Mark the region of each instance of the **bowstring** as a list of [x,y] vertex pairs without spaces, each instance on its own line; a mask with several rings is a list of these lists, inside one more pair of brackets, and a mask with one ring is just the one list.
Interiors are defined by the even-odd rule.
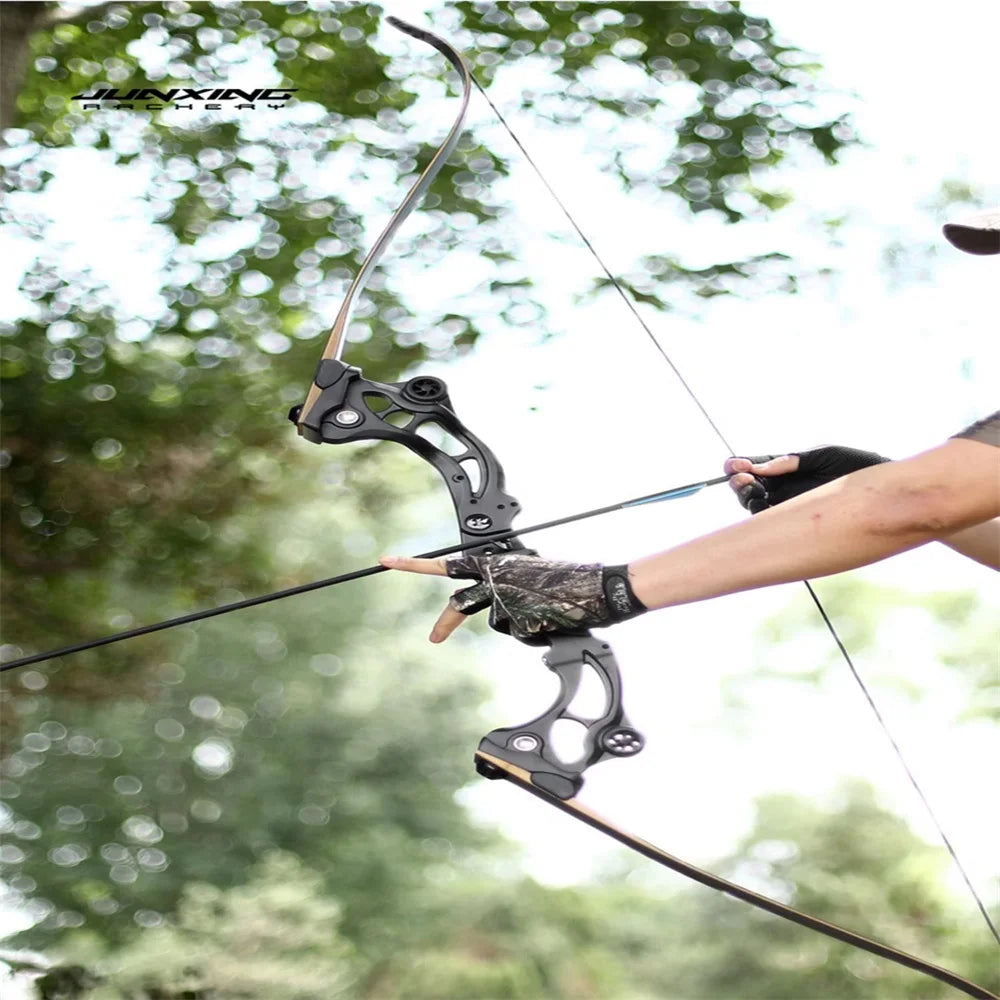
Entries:
[[[613,274],[596,248],[477,78],[470,70],[473,82],[507,133],[556,204],[578,237],[590,252],[620,298],[672,372],[690,399],[703,416],[729,455],[735,455],[736,451],[702,402],[692,385],[684,376],[640,313],[636,304]],[[828,631],[843,658],[930,819],[995,940],[1000,946],[1000,935],[957,852],[889,727],[883,715],[810,581],[804,580],[804,584]]]

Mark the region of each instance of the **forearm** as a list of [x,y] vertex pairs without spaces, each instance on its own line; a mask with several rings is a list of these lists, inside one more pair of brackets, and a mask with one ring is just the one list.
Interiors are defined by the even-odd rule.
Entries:
[[[802,495],[744,521],[661,553],[630,563],[630,579],[637,597],[649,608],[661,608],[755,588],[829,575],[862,566],[940,538],[971,545],[965,530],[997,515],[997,492],[982,481],[963,482],[963,461],[969,457],[962,449],[985,446],[953,442],[925,455],[860,471]],[[985,544],[978,532],[974,533],[977,547]],[[926,486],[954,481],[954,487]],[[953,475],[940,475],[942,465]]]
[[941,542],[955,551],[988,567],[1000,570],[1000,519],[994,519],[969,527],[940,539]]

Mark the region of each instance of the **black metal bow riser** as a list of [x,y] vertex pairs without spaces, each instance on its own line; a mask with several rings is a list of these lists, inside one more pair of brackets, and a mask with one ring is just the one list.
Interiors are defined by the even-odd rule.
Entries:
[[[434,466],[443,479],[452,498],[463,541],[472,541],[508,530],[519,510],[518,501],[506,492],[503,469],[491,450],[464,426],[454,412],[445,383],[437,377],[421,376],[399,383],[379,383],[364,378],[361,371],[338,360],[322,360],[313,384],[321,390],[307,414],[295,408],[289,416],[298,423],[300,434],[312,442],[338,444],[380,439],[401,443]],[[462,446],[454,455],[440,448],[420,431],[439,428]],[[492,548],[510,550],[523,547],[515,538]]]
[[[463,542],[481,542],[468,550],[473,556],[525,549],[519,538],[495,538],[508,531],[521,506],[506,490],[504,472],[495,455],[455,414],[444,381],[424,375],[399,383],[383,383],[367,380],[359,369],[333,359],[323,359],[318,366],[310,408],[296,407],[289,413],[303,437],[315,443],[343,444],[369,440],[391,440],[408,448],[426,460],[439,472],[452,499]],[[495,730],[483,738],[479,749],[529,773],[533,785],[564,801],[581,790],[584,770],[607,758],[632,756],[642,748],[643,738],[629,723],[622,708],[620,669],[609,645],[589,634],[552,636],[542,661],[560,678],[560,696],[548,710],[524,725]],[[588,669],[596,672],[605,693],[605,708],[597,717],[585,718],[570,710]],[[569,762],[557,755],[552,734],[555,723],[568,719],[583,727],[582,752]],[[452,455],[420,434],[427,425],[440,427],[461,449]],[[490,779],[506,776],[496,765],[477,755],[476,768]]]

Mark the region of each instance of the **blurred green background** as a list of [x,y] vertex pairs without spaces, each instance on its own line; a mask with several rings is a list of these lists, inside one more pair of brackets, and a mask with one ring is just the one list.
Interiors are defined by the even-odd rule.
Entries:
[[[447,65],[408,43],[392,57],[379,40],[383,10],[367,3],[170,3],[4,4],[5,232],[29,262],[4,310],[3,593],[5,658],[348,570],[418,540],[450,541],[450,514],[429,472],[389,447],[303,449],[283,415],[303,397],[334,311],[370,240],[450,123],[421,117],[420,100],[446,98]],[[947,988],[694,888],[648,878],[627,855],[584,885],[556,887],[524,877],[518,849],[460,804],[477,738],[493,725],[475,635],[432,652],[414,636],[435,615],[441,592],[384,576],[5,675],[2,833],[9,988],[46,998],[558,998],[614,1000],[949,997]],[[813,58],[777,35],[768,19],[727,3],[558,3],[448,3],[429,20],[467,55],[484,86],[509,69],[545,77],[548,90],[519,93],[520,108],[552,131],[623,129],[602,170],[624,193],[669,198],[680,210],[737,225],[781,213],[791,197],[769,178],[790,159],[830,171],[859,140]],[[859,781],[845,782],[832,808],[786,794],[761,798],[750,833],[713,867],[818,914],[996,984],[995,951],[967,903],[948,890],[946,861]],[[513,205],[495,194],[510,165],[468,134],[392,253],[401,270],[427,277],[449,251],[473,255],[485,271],[471,287],[418,313],[400,281],[377,274],[358,313],[347,358],[378,380],[470,355],[497,325],[544,331],[548,312],[511,224]],[[640,256],[620,279],[646,305],[661,312],[766,286],[773,295],[793,294],[809,268],[776,248],[685,263],[667,254]],[[82,112],[74,94],[147,83],[151,86],[297,86],[293,108],[258,113]],[[957,593],[929,605],[935,622],[964,636],[941,651],[949,670],[966,679],[965,719],[989,716],[992,629],[975,596]],[[876,645],[880,593],[836,590],[854,652]],[[814,685],[829,665],[791,675],[768,670],[769,651],[749,678],[721,678],[736,727],[748,685]],[[61,184],[81,203],[107,205],[108,228],[83,227],[53,192]],[[770,651],[809,629],[790,611],[763,634]],[[133,253],[143,261],[133,297],[107,277]],[[136,234],[132,250],[112,235],[123,216]],[[940,194],[945,201],[973,197],[960,184]],[[585,293],[596,301],[607,288],[594,277]],[[490,441],[503,458],[518,440]]]

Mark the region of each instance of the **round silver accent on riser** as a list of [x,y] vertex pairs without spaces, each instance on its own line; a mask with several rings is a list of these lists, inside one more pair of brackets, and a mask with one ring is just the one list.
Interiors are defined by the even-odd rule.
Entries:
[[530,752],[536,750],[540,741],[534,736],[527,734],[523,734],[515,737],[510,741],[510,746],[515,749],[524,752]]

